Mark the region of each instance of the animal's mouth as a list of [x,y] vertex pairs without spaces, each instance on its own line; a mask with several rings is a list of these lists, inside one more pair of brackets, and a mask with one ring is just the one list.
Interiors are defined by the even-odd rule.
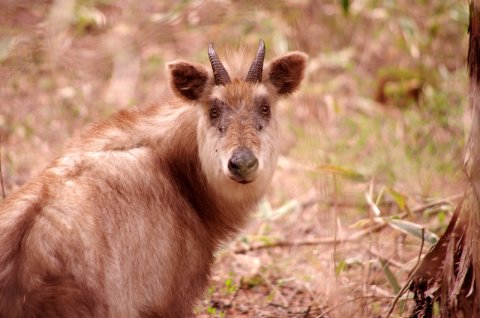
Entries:
[[243,184],[248,184],[254,181],[255,179],[255,177],[254,176],[244,177],[240,175],[232,174],[230,173],[228,176],[230,179],[238,183]]

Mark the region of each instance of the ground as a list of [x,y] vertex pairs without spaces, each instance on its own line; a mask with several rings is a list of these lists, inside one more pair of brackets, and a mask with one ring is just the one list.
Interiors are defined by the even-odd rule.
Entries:
[[[86,124],[100,121],[119,109],[160,100],[167,89],[164,63],[178,59],[207,63],[207,46],[212,40],[220,48],[226,45],[256,46],[260,38],[266,41],[268,59],[290,50],[302,50],[310,56],[305,82],[297,93],[279,105],[281,120],[281,157],[269,192],[247,228],[235,239],[218,252],[209,288],[195,310],[198,317],[385,317],[421,253],[425,253],[445,229],[454,207],[464,188],[463,155],[468,129],[466,58],[468,13],[467,3],[451,0],[438,1],[376,0],[309,1],[305,0],[267,1],[184,1],[72,0],[0,1],[0,108],[1,158],[5,190],[9,194],[44,168]],[[392,317],[408,316],[412,295],[407,293],[396,302]]]

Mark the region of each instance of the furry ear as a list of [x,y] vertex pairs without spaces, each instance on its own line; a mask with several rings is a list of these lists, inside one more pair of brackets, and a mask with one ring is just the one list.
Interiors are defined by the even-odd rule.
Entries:
[[209,78],[209,74],[203,66],[180,61],[181,62],[173,62],[166,65],[170,73],[170,86],[172,90],[177,96],[191,100],[198,100],[202,95],[205,90]]
[[275,88],[278,94],[289,94],[295,91],[299,86],[304,76],[304,71],[308,57],[305,53],[299,52],[291,52],[277,58],[271,62],[267,71],[268,80]]

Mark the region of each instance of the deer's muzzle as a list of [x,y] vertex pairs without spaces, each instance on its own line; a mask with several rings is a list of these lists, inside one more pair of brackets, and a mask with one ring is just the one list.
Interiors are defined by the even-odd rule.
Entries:
[[237,148],[233,153],[228,163],[228,168],[231,174],[230,178],[240,183],[248,183],[253,181],[255,177],[259,164],[258,160],[254,154],[250,149],[245,147]]

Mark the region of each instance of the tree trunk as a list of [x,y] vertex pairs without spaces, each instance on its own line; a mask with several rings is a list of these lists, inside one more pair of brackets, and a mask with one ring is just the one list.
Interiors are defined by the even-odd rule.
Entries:
[[480,194],[480,0],[470,0],[468,68],[470,79],[470,101],[472,120],[472,125],[466,152],[464,168],[469,181],[468,187],[461,202],[457,207],[446,231],[439,241],[426,255],[413,275],[410,288],[415,294],[415,308],[410,317],[432,317],[436,307],[442,318],[451,317],[480,318],[480,206],[479,202]]

